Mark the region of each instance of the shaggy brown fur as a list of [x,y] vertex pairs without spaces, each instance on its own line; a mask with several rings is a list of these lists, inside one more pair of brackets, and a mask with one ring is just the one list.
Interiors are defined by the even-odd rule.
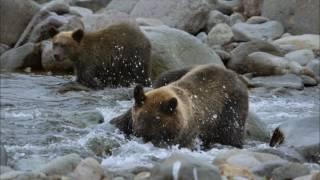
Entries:
[[[194,68],[178,80],[167,85],[144,93],[141,86],[137,86],[134,91],[135,106],[132,109],[132,119],[127,117],[122,122],[122,128],[126,129],[128,133],[132,132],[134,134],[142,137],[146,141],[150,141],[156,145],[166,145],[177,144],[188,147],[192,146],[194,138],[198,137],[201,139],[205,148],[209,147],[214,143],[219,143],[241,147],[244,133],[244,126],[248,111],[248,95],[247,88],[234,72],[215,65],[202,65]],[[111,122],[121,127],[119,117]]]
[[54,57],[58,60],[62,60],[69,57],[74,63],[75,67],[75,73],[77,77],[77,82],[90,88],[99,89],[106,87],[130,86],[133,83],[139,83],[147,86],[150,85],[150,67],[149,69],[150,62],[151,46],[149,41],[137,26],[129,23],[122,23],[113,25],[101,31],[84,33],[81,29],[70,32],[62,32],[58,33],[52,30],[52,35],[54,35],[53,42]]

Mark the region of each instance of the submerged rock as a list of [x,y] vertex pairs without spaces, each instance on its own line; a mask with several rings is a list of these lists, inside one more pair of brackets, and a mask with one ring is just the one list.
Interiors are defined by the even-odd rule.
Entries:
[[102,168],[98,162],[94,159],[89,157],[81,161],[72,174],[72,178],[79,180],[102,180],[105,176]]
[[298,76],[293,74],[285,74],[287,75],[273,76],[263,77],[259,77],[253,78],[250,83],[256,87],[269,87],[278,88],[282,87],[296,89],[301,90],[305,87],[304,86],[302,79]]
[[94,110],[90,111],[87,111],[71,113],[70,117],[68,117],[67,121],[74,123],[74,125],[75,125],[80,128],[84,128],[89,126],[94,125],[100,124],[104,122],[104,118],[100,111]]
[[297,163],[288,163],[284,165],[273,170],[271,178],[275,180],[291,179],[305,175],[307,175],[311,172],[310,171],[306,165],[304,165]]
[[43,173],[49,176],[54,175],[66,175],[73,171],[81,161],[81,157],[77,154],[70,154],[60,157],[59,157],[53,160],[39,170],[38,171]]
[[250,140],[256,140],[264,142],[268,142],[270,139],[270,133],[267,129],[267,127],[265,123],[256,115],[257,114],[249,110],[249,113],[246,122],[246,128],[245,139]]
[[150,179],[160,180],[161,179],[191,179],[211,180],[213,179],[218,180],[222,179],[216,167],[208,163],[206,163],[198,159],[188,156],[181,154],[173,154],[162,162],[158,164],[153,168],[152,167]]

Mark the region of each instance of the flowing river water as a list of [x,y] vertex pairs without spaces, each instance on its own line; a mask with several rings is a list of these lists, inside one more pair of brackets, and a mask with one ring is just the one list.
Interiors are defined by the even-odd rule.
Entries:
[[[183,152],[207,161],[212,161],[217,154],[226,150],[228,148],[214,148],[208,151],[181,149],[175,146],[168,149],[158,148],[149,143],[145,143],[137,138],[127,139],[116,128],[109,124],[110,119],[122,113],[130,107],[132,103],[131,96],[132,88],[107,89],[93,92],[69,92],[65,94],[58,94],[57,90],[64,83],[70,81],[73,77],[7,73],[1,73],[1,87],[0,91],[1,99],[1,140],[8,152],[10,165],[21,170],[31,170],[39,167],[55,157],[74,152],[84,157],[94,155],[88,146],[88,142],[94,138],[109,142],[110,148],[110,154],[99,156],[102,165],[112,170],[124,170],[144,166],[151,166],[153,162],[167,157],[174,152]],[[292,90],[289,94],[281,91],[265,91],[257,89],[250,92],[250,106],[265,123],[270,131],[279,125],[293,118],[313,116],[319,116],[319,87],[307,88],[303,91]],[[84,126],[77,122],[81,117],[81,112],[100,111],[104,118],[104,123]],[[246,148],[261,148],[266,147],[268,143],[255,143],[254,146],[246,146]]]

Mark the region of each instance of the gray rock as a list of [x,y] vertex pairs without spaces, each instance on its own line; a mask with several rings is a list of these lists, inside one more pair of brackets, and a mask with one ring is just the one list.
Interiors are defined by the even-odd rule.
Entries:
[[136,18],[136,20],[139,26],[156,26],[165,25],[163,22],[158,19],[148,18]]
[[249,113],[246,122],[246,128],[245,139],[250,140],[255,140],[264,142],[268,142],[270,139],[270,133],[267,129],[267,127],[265,123],[252,111],[249,111]]
[[8,166],[4,166],[0,165],[0,175],[13,171],[15,171],[13,169]]
[[310,171],[306,165],[298,164],[300,163],[287,163],[287,164],[277,168],[273,170],[272,175],[272,179],[276,180],[291,179],[305,175],[307,175],[311,172]]
[[316,75],[320,77],[320,61],[319,59],[315,59],[311,61],[305,66],[308,68],[312,70]]
[[266,41],[256,40],[248,42],[242,43],[237,47],[231,51],[231,60],[228,62],[227,67],[241,74],[250,72],[248,70],[247,64],[245,61],[248,55],[254,52],[265,52],[271,54],[280,56],[283,55],[280,49],[272,44]]
[[60,61],[56,61],[54,57],[53,56],[52,41],[42,41],[41,44],[42,53],[41,54],[41,62],[43,69],[47,71],[58,72],[63,72],[65,73],[72,72],[73,68],[73,64],[71,60],[67,59],[67,60]]
[[102,168],[98,162],[94,159],[89,157],[81,161],[72,174],[72,178],[79,180],[100,180],[104,178],[104,173]]
[[224,64],[227,64],[228,62],[231,58],[231,54],[230,53],[220,49],[216,49],[214,50],[219,57],[220,57]]
[[39,170],[38,171],[43,173],[47,175],[47,176],[56,175],[66,175],[74,170],[81,161],[81,157],[79,155],[75,154],[70,154],[65,156],[59,157],[53,160]]
[[316,86],[318,84],[317,80],[309,76],[303,75],[301,75],[301,76],[304,86]]
[[16,43],[22,33],[27,26],[30,20],[31,20],[35,13],[39,11],[40,7],[36,3],[31,0],[0,0],[1,7],[0,36],[0,43],[3,43],[12,46]]
[[229,25],[232,26],[237,23],[241,23],[245,21],[245,18],[239,13],[234,13],[230,16],[230,20]]
[[30,172],[14,171],[10,171],[6,173],[0,175],[0,179],[3,180],[45,180],[49,178],[44,174],[39,172]]
[[164,26],[146,26],[141,28],[144,32],[151,43],[152,48],[152,52],[151,56],[152,60],[152,77],[155,78],[161,73],[170,69],[176,69],[190,66],[198,64],[202,64],[213,63],[218,64],[223,66],[222,62],[218,55],[211,49],[206,45],[201,42],[195,37],[183,31],[168,27]]
[[115,10],[129,14],[130,14],[132,10],[139,1],[140,0],[112,0],[107,6],[105,9],[106,10]]
[[223,14],[219,11],[215,10],[211,11],[210,11],[206,25],[206,32],[209,32],[214,26],[218,24],[223,23],[229,24],[230,22],[229,16]]
[[13,168],[16,170],[23,171],[32,171],[40,168],[47,163],[47,160],[40,156],[34,155],[33,156],[25,158],[19,158],[19,159],[15,161]]
[[34,43],[41,42],[39,41],[45,40],[51,38],[49,32],[49,30],[53,27],[57,28],[61,26],[66,23],[67,23],[67,19],[65,17],[52,14],[39,23],[37,25],[36,23],[34,27],[30,32],[30,33],[28,37],[24,42],[25,43],[29,42]]
[[114,149],[120,146],[120,145],[115,139],[109,138],[102,136],[97,136],[92,138],[91,138],[87,141],[86,145],[95,155],[104,157],[110,155],[111,155],[113,149]]
[[231,27],[226,24],[218,24],[212,28],[208,35],[208,37],[207,41],[209,45],[210,46],[219,45],[223,45],[229,43],[233,37],[233,33],[231,29]]
[[207,39],[208,35],[204,32],[201,32],[196,35],[196,36],[202,43],[206,44],[207,43]]
[[312,50],[308,49],[301,49],[303,50],[299,50],[291,52],[286,54],[285,57],[286,58],[292,61],[294,61],[298,63],[303,66],[304,66],[310,62],[311,60],[315,59],[315,56]]
[[320,4],[319,0],[308,0],[308,2],[296,0],[297,1],[288,0],[284,0],[280,1],[276,0],[264,0],[262,8],[262,16],[279,21],[283,24],[288,32],[295,34],[303,34],[308,33],[319,34],[320,32],[319,10]]
[[8,45],[0,43],[0,56],[5,52],[11,48],[8,46]]
[[216,9],[224,14],[231,15],[234,11],[236,9],[242,6],[241,0],[216,0],[216,7],[215,7]]
[[131,18],[130,17],[129,15],[118,11],[107,11],[99,14],[95,14],[83,17],[82,20],[84,24],[84,28],[86,32],[93,32],[104,29],[111,25],[115,23],[124,22],[130,22],[135,23],[135,20]]
[[174,154],[159,164],[156,165],[151,171],[151,175],[150,179],[160,180],[161,179],[196,179],[207,180],[212,179],[219,180],[222,178],[221,177],[218,170],[215,166],[192,157],[181,154]]
[[289,36],[278,39],[273,42],[274,44],[279,46],[284,49],[287,49],[292,51],[294,50],[307,49],[316,50],[320,49],[320,35],[318,34],[305,34],[303,35]]
[[284,123],[279,126],[280,131],[284,134],[285,139],[283,145],[294,147],[303,147],[312,146],[314,145],[319,146],[320,143],[319,130],[317,126],[314,125],[318,123],[319,123],[319,115],[313,115],[313,116],[297,118],[293,119]]
[[270,20],[270,19],[267,18],[262,16],[254,16],[250,17],[249,19],[247,19],[246,23],[251,24],[261,24],[266,22]]
[[295,180],[316,180],[320,179],[320,172],[318,171],[319,172],[315,171],[317,172],[313,172],[310,174],[305,176],[301,176],[294,179]]
[[304,85],[301,78],[299,76],[292,74],[287,74],[285,75],[275,76],[261,77],[257,77],[252,79],[251,82],[255,87],[270,87],[277,88],[282,87],[295,89],[302,90],[304,87]]
[[2,166],[6,166],[8,161],[8,158],[6,150],[4,146],[2,144],[0,147],[0,165]]
[[71,6],[70,9],[70,14],[76,15],[82,17],[88,16],[93,14],[93,11],[90,9],[89,9],[82,7],[75,6]]
[[270,163],[279,162],[277,163],[283,162],[287,162],[287,161],[275,155],[269,154],[268,153],[252,152],[248,150],[229,150],[217,155],[213,162],[213,164],[218,165],[228,164],[240,167],[247,168],[251,170],[253,170],[257,167]]
[[45,4],[44,3],[41,9],[44,10],[45,10],[49,11],[54,12],[60,15],[65,14],[70,12],[70,8],[68,3],[66,1],[62,0],[54,0],[49,2]]
[[263,164],[259,166],[253,168],[252,170],[254,174],[264,177],[271,177],[272,171],[277,168],[282,166],[288,162],[280,161],[271,161],[273,162]]
[[238,23],[232,26],[232,28],[234,35],[234,39],[237,41],[248,41],[256,39],[265,40],[271,40],[275,39],[279,37],[284,33],[284,29],[282,25],[279,22],[275,21],[269,21],[264,23],[258,24]]
[[90,111],[76,112],[70,113],[70,115],[66,117],[68,118],[65,120],[73,123],[73,124],[79,128],[85,128],[89,126],[100,124],[104,122],[104,118],[100,111],[94,110]]
[[90,9],[94,11],[97,11],[101,9],[106,7],[109,4],[111,0],[83,0],[79,1],[75,1],[71,4],[73,5],[86,8]]
[[0,56],[1,69],[3,69],[11,71],[27,67],[31,67],[35,69],[40,69],[41,67],[41,63],[40,46],[36,44],[31,43],[27,43],[20,47],[11,49],[7,51]]
[[176,0],[164,0],[160,1],[156,0],[140,0],[133,9],[130,15],[137,17],[143,17],[159,19],[167,25],[172,27],[186,31],[190,33],[197,33],[201,29],[203,29],[207,21],[208,14],[210,10],[206,1],[204,0],[192,1],[194,0],[182,0],[184,1]]

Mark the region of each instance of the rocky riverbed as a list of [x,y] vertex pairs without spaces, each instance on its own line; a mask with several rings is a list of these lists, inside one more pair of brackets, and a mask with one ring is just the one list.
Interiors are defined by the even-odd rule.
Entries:
[[[1,136],[0,153],[0,179],[22,179],[26,180],[49,179],[98,179],[132,179],[136,180],[149,179],[290,179],[320,179],[320,56],[319,1],[262,0],[128,0],[0,0],[0,104],[1,108],[0,121]],[[132,106],[132,88],[105,89],[97,91],[71,91],[64,94],[58,93],[59,88],[66,83],[76,79],[72,74],[73,64],[68,59],[59,63],[54,59],[49,28],[54,27],[60,31],[83,29],[85,33],[97,31],[119,22],[136,23],[151,42],[152,78],[156,78],[159,74],[168,70],[208,63],[220,64],[239,73],[248,84],[250,97],[250,114],[247,121],[246,139],[243,150],[217,144],[209,150],[202,150],[200,141],[192,150],[174,146],[166,149],[156,147],[133,136],[128,138],[108,122]],[[269,144],[272,133],[277,127],[284,134],[284,141],[271,148]]]

